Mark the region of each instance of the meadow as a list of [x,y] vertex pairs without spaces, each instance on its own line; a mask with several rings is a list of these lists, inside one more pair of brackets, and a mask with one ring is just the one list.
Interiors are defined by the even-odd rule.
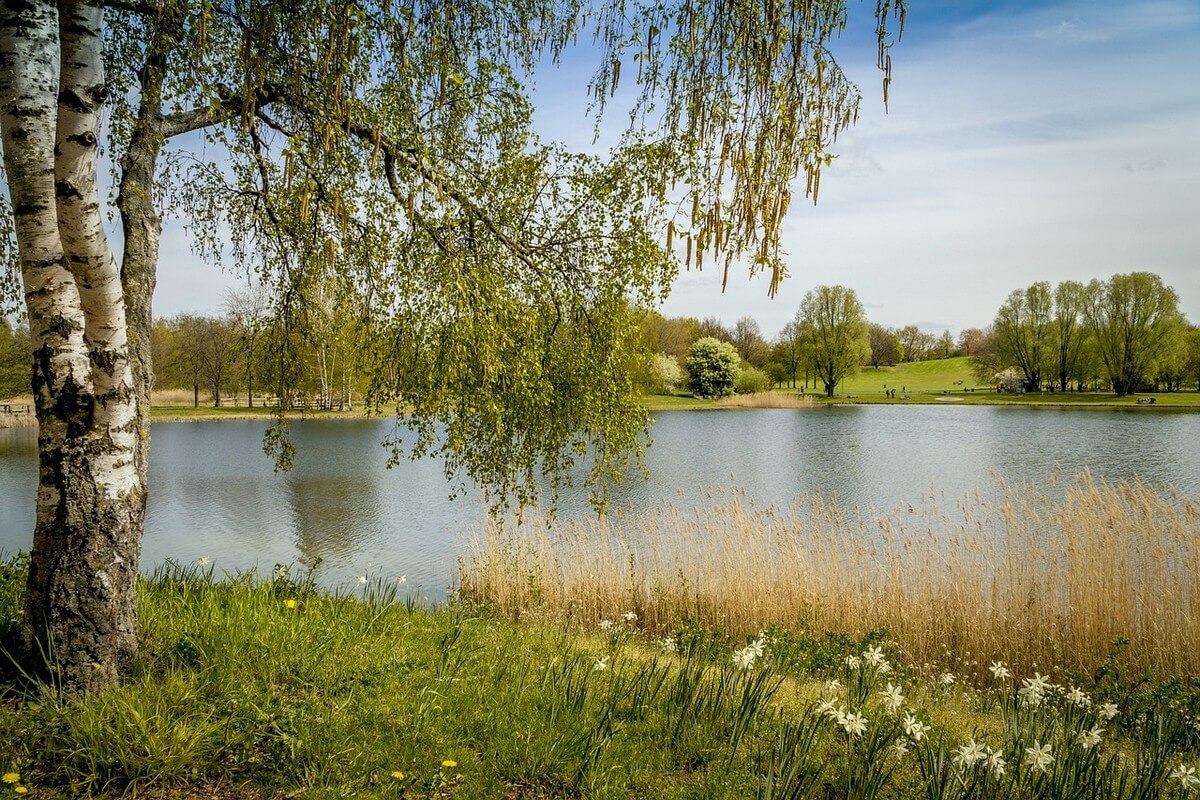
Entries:
[[[334,797],[407,798],[986,798],[1181,798],[1196,794],[1198,730],[1195,687],[1138,683],[1113,668],[1096,682],[1024,672],[997,662],[983,680],[964,672],[906,664],[886,632],[815,636],[771,628],[744,638],[691,625],[656,628],[631,608],[589,626],[550,622],[511,624],[486,606],[463,602],[432,610],[405,596],[397,582],[371,577],[344,593],[322,593],[309,578],[281,566],[271,576],[218,579],[202,564],[163,567],[141,585],[142,656],[123,686],[76,700],[10,673],[0,684],[0,796],[199,798]],[[19,559],[0,566],[0,621],[11,627],[25,567]]]

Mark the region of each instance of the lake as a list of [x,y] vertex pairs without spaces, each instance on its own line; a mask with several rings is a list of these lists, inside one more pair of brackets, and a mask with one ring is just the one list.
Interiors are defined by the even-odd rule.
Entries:
[[[614,507],[640,511],[666,503],[693,504],[713,487],[741,487],[760,502],[789,506],[797,495],[818,490],[842,504],[885,511],[930,497],[955,500],[970,491],[991,489],[996,478],[1040,482],[1058,470],[1070,475],[1086,470],[1109,481],[1136,477],[1153,484],[1170,484],[1193,496],[1200,492],[1200,415],[1146,411],[916,406],[837,406],[795,410],[723,410],[667,412],[656,415],[648,457],[649,477],[632,476],[614,493]],[[185,563],[208,557],[219,573],[322,560],[323,582],[336,585],[360,575],[407,576],[410,587],[432,598],[444,597],[459,551],[484,522],[484,505],[475,493],[453,500],[439,461],[426,459],[386,469],[387,453],[379,444],[394,427],[385,420],[306,420],[291,426],[298,451],[294,470],[278,475],[260,448],[266,420],[162,422],[153,426],[152,481],[143,552],[144,569],[172,558]],[[30,547],[36,479],[35,432],[0,428],[0,550],[10,553]],[[593,514],[582,489],[560,499],[560,515]]]

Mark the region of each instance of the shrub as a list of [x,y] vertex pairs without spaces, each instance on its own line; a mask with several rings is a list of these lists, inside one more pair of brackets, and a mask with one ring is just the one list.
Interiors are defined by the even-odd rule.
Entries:
[[688,387],[696,397],[705,399],[731,395],[739,370],[739,355],[732,344],[708,336],[694,342],[687,354],[686,365],[688,376]]
[[737,394],[748,394],[768,391],[772,387],[773,383],[770,376],[762,370],[750,366],[746,366],[740,370],[734,385]]
[[684,373],[676,358],[669,355],[660,353],[654,356],[652,364],[652,374],[656,384],[654,388],[656,393],[669,394],[677,390],[684,382]]

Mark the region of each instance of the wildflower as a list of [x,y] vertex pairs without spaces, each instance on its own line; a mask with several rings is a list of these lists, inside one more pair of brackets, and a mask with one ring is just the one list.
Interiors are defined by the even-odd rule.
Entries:
[[1097,727],[1092,727],[1091,730],[1080,732],[1076,738],[1076,743],[1086,750],[1100,743],[1104,729]]
[[454,768],[458,766],[456,761],[447,759],[442,762],[442,768]]
[[747,647],[749,647],[754,650],[756,657],[762,657],[765,651],[767,642],[765,632],[760,632],[758,638]]
[[1110,721],[1117,716],[1119,712],[1116,704],[1110,702],[1101,705],[1098,714],[1100,718],[1106,721]]
[[400,780],[405,777],[405,773],[401,771],[397,770],[391,772],[391,777],[395,779]]
[[1091,703],[1091,699],[1077,687],[1072,687],[1067,694],[1068,701],[1077,706],[1084,708],[1090,707]]
[[603,656],[597,658],[593,667],[594,671],[605,671],[608,667],[609,656]]
[[977,763],[984,760],[987,756],[984,746],[978,743],[972,738],[969,743],[961,746],[953,751],[954,755],[953,762],[960,767],[968,768],[972,767]]
[[1181,788],[1185,793],[1196,787],[1200,786],[1200,777],[1197,776],[1195,767],[1190,767],[1182,763],[1169,774],[1169,779],[1178,782]]
[[903,703],[905,699],[900,687],[894,686],[889,682],[886,690],[878,693],[884,698],[884,703],[892,713],[896,712]]
[[988,748],[985,765],[993,774],[997,778],[1003,776],[1006,772],[1007,765],[1003,757],[1001,751]]
[[956,676],[948,672],[942,674],[939,680],[942,686],[947,687],[947,688],[953,686],[956,682]]
[[19,773],[15,772],[8,772],[3,774],[2,778],[0,778],[4,783],[9,784],[17,783],[20,779]]
[[197,564],[200,566],[207,566],[209,563],[209,557],[201,557],[197,559]]
[[283,602],[284,607],[288,609],[295,609],[297,606],[297,601],[293,599],[285,599]]
[[819,715],[832,719],[836,718],[845,713],[836,708],[831,700],[823,700],[818,705],[816,709]]
[[1051,744],[1041,745],[1039,741],[1035,740],[1033,747],[1029,747],[1025,749],[1025,753],[1030,757],[1033,767],[1044,773],[1055,759],[1051,754]]
[[367,582],[367,578],[364,574],[363,576],[358,576],[357,581],[358,585],[365,585]]
[[863,660],[869,665],[876,667],[885,662],[885,658],[883,654],[881,645],[874,647],[868,647],[863,654]]
[[867,731],[867,718],[863,715],[851,712],[842,716],[838,721],[840,726],[844,729],[846,733],[852,736],[861,736]]
[[852,670],[858,669],[860,665],[860,660],[858,656],[850,655],[845,658],[845,663],[848,668]]
[[14,786],[14,792],[17,794],[26,794],[28,791],[27,787],[20,785]]
[[1002,680],[1010,678],[1010,673],[1003,661],[993,661],[989,668],[995,680]]
[[906,734],[914,741],[918,742],[925,738],[930,726],[926,724],[919,722],[913,714],[907,713],[904,719],[904,729]]
[[638,617],[637,613],[633,611],[628,611],[622,615],[624,622],[631,624],[637,621]]
[[1035,708],[1041,705],[1046,693],[1050,690],[1051,685],[1047,678],[1036,672],[1034,677],[1026,679],[1022,682],[1022,687],[1018,691],[1018,695],[1023,702],[1029,706]]
[[753,647],[748,646],[734,652],[732,656],[734,664],[738,669],[747,670],[754,668],[757,657],[757,653]]
[[892,747],[893,752],[899,757],[906,755],[910,751],[906,742],[903,738],[897,738],[893,744]]
[[887,675],[891,673],[893,669],[890,663],[885,660],[877,667],[877,670],[880,675]]
[[397,584],[402,584],[406,583],[407,579],[406,573],[405,575],[400,575],[395,578]]
[[832,679],[826,682],[826,686],[827,690],[832,691],[836,691],[841,689],[842,685],[840,681],[836,679]]
[[278,579],[283,579],[288,577],[288,568],[286,565],[276,564],[274,570],[274,576]]
[[613,628],[614,624],[611,620],[603,619],[599,623],[598,627],[601,631],[608,632]]
[[678,648],[675,639],[669,635],[664,638],[662,645],[663,651],[669,653],[676,653]]

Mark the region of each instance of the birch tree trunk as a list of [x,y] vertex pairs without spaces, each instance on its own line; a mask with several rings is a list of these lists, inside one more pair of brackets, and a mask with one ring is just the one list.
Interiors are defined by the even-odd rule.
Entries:
[[53,672],[67,691],[85,690],[114,680],[136,650],[135,586],[145,495],[135,462],[138,430],[129,359],[123,296],[116,264],[102,228],[96,173],[99,113],[105,94],[102,60],[102,7],[88,3],[31,1],[4,5],[0,12],[0,121],[27,308],[35,350],[33,389],[39,425],[39,488],[21,645],[30,666]]

